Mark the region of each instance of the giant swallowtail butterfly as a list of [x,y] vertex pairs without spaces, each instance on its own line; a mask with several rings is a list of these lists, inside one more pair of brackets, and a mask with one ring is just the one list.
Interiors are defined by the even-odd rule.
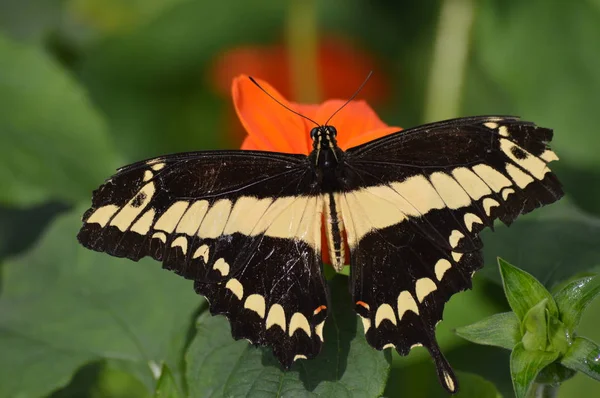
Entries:
[[295,360],[316,357],[323,343],[323,329],[329,309],[327,286],[323,276],[321,226],[325,224],[326,240],[334,267],[341,270],[345,256],[345,240],[349,249],[352,302],[363,325],[367,342],[377,350],[393,347],[402,355],[407,355],[413,346],[424,345],[434,359],[441,382],[450,393],[458,390],[455,375],[436,343],[435,326],[442,318],[443,307],[453,294],[471,287],[472,274],[482,266],[480,231],[498,219],[508,225],[518,216],[555,201],[563,195],[559,181],[546,165],[557,158],[548,146],[553,131],[513,117],[483,116],[450,120],[408,129],[343,151],[336,145],[336,128],[328,124],[311,130],[313,149],[309,156],[255,151],[226,151],[192,152],[159,157],[123,167],[94,192],[92,206],[83,216],[84,224],[77,238],[86,248],[137,261],[146,255],[163,262],[163,267],[194,281],[194,289],[209,300],[211,314],[224,314],[230,320],[233,338],[271,347],[284,368],[289,368]]

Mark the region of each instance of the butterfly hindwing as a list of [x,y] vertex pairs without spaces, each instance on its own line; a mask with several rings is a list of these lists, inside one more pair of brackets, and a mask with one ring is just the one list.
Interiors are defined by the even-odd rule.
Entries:
[[271,346],[282,364],[287,368],[297,359],[314,357],[321,350],[323,325],[327,314],[327,290],[321,271],[320,238],[322,199],[307,176],[306,157],[258,152],[219,151],[176,155],[147,160],[124,168],[94,192],[92,206],[83,216],[84,224],[77,238],[85,247],[134,260],[149,256],[163,262],[163,267],[195,281],[195,290],[208,298],[212,314],[226,314],[232,326],[232,334],[236,339],[245,338],[255,344]]
[[452,120],[403,131],[348,150],[345,160],[349,169],[346,190],[337,195],[350,247],[352,292],[356,310],[363,321],[367,341],[377,349],[393,347],[402,355],[406,355],[414,345],[424,345],[434,358],[442,384],[451,392],[457,391],[457,383],[451,368],[443,357],[435,339],[435,326],[442,318],[444,305],[454,293],[471,287],[472,274],[483,266],[479,233],[483,228],[492,226],[496,218],[509,225],[517,216],[559,199],[563,195],[559,182],[545,164],[557,158],[547,145],[553,132],[515,118],[480,117]]

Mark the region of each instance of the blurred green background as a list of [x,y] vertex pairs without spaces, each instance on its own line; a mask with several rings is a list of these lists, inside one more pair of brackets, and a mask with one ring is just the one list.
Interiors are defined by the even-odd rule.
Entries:
[[[234,113],[229,92],[232,77],[243,72],[267,80],[291,100],[313,103],[350,96],[371,69],[376,73],[358,97],[368,100],[387,124],[408,127],[440,119],[477,114],[513,114],[555,130],[553,148],[562,160],[553,165],[568,196],[561,202],[525,217],[508,230],[486,235],[486,268],[474,279],[474,290],[455,296],[448,305],[437,335],[451,363],[459,370],[485,377],[505,396],[512,396],[508,367],[508,351],[471,345],[453,335],[451,329],[506,309],[494,259],[499,255],[534,274],[550,288],[574,276],[600,271],[600,65],[600,1],[484,0],[403,1],[381,0],[276,1],[268,0],[0,0],[0,254],[2,289],[0,293],[0,397],[152,397],[161,365],[167,363],[177,383],[196,395],[224,396],[226,390],[207,392],[199,386],[219,378],[210,375],[193,387],[194,358],[184,355],[196,335],[194,321],[203,305],[190,283],[163,271],[152,260],[134,264],[79,249],[75,238],[81,213],[88,206],[92,191],[120,165],[158,155],[182,151],[238,147],[244,135]],[[384,395],[391,397],[444,396],[427,353],[416,348],[407,358],[395,357]],[[579,375],[561,386],[559,397],[600,396],[598,383]],[[465,396],[496,396],[495,388],[473,375],[461,373]],[[583,317],[581,334],[600,342],[600,303],[596,302]]]

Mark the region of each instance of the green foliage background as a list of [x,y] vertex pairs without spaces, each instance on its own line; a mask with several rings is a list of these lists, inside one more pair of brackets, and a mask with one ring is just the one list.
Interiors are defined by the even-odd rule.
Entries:
[[[75,236],[92,191],[120,165],[159,154],[233,146],[224,132],[232,103],[214,92],[209,65],[219,55],[238,45],[265,45],[285,42],[293,1],[235,0],[1,0],[0,11],[0,397],[140,397],[161,396],[261,396],[444,396],[425,350],[415,349],[408,357],[388,356],[368,349],[352,315],[344,307],[345,282],[338,277],[331,282],[335,298],[342,308],[325,330],[327,340],[339,343],[313,364],[282,374],[269,355],[230,338],[225,319],[207,317],[203,300],[192,292],[192,284],[160,269],[160,265],[148,259],[135,264],[79,248]],[[485,234],[487,268],[476,276],[473,290],[453,297],[437,333],[446,355],[459,372],[464,397],[511,396],[507,351],[468,344],[450,331],[506,309],[494,260],[499,255],[536,276],[550,288],[576,276],[600,271],[600,58],[600,1],[495,0],[393,1],[332,0],[305,2],[315,8],[319,36],[333,34],[350,39],[382,62],[389,76],[390,99],[376,109],[388,124],[408,127],[435,119],[480,114],[515,114],[556,130],[553,147],[562,160],[553,165],[568,194],[562,202],[522,218],[512,227]],[[560,388],[560,397],[587,396],[599,385],[579,374]],[[600,341],[600,303],[594,303],[585,314],[579,332],[593,340]],[[330,360],[345,364],[334,372]],[[440,49],[435,43],[453,37]]]

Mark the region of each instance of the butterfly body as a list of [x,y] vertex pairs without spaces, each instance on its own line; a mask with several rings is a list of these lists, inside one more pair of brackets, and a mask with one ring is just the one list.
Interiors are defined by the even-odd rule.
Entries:
[[[137,260],[147,255],[163,262],[163,267],[194,281],[195,290],[209,300],[211,313],[228,316],[235,339],[246,338],[255,344],[270,346],[284,367],[289,368],[295,360],[316,357],[324,341],[323,327],[330,308],[326,284],[322,272],[322,251],[328,250],[334,268],[342,269],[349,248],[351,297],[369,344],[377,349],[394,348],[404,356],[416,345],[425,345],[434,360],[440,380],[447,390],[454,393],[458,387],[453,371],[441,353],[435,338],[435,326],[442,318],[443,307],[454,293],[470,288],[473,273],[482,267],[480,231],[498,219],[509,225],[517,216],[558,200],[563,194],[559,181],[546,165],[557,158],[548,145],[553,132],[513,117],[481,116],[440,122],[405,130],[343,151],[337,144],[335,127],[326,125],[312,129],[313,149],[309,155],[251,151],[195,152],[159,157],[124,167],[94,192],[91,208],[85,213],[78,239],[87,248]],[[327,242],[324,248],[321,235],[323,223]]]

